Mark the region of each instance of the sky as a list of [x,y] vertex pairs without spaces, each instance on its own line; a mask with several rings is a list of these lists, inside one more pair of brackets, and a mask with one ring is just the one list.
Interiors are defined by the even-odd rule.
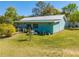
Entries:
[[[32,15],[32,9],[37,6],[34,5],[38,2],[36,1],[0,1],[0,15],[3,15],[8,7],[12,6],[12,7],[16,8],[16,10],[19,15],[23,15],[26,16]],[[70,3],[76,3],[79,8],[79,1],[45,1],[46,3],[50,2],[51,4],[52,5],[56,8],[60,10],[65,6],[69,4]]]

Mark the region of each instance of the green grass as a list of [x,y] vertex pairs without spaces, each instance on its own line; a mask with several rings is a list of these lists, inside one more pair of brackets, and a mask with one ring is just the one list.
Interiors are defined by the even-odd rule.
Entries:
[[42,35],[44,36],[36,35],[32,35],[32,40],[30,41],[27,40],[29,39],[28,35],[25,34],[27,33],[20,33],[16,34],[11,37],[7,38],[0,38],[0,56],[79,56],[79,30],[64,30],[64,31],[57,33],[53,35]]

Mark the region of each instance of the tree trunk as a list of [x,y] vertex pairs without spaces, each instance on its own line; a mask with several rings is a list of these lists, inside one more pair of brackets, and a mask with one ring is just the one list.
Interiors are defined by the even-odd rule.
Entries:
[[31,28],[28,29],[29,35],[29,40],[30,42],[32,37]]

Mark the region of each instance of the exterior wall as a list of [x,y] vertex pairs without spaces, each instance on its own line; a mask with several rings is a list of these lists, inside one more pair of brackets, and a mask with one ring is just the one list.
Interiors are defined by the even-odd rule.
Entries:
[[52,33],[53,33],[53,26],[52,28],[53,24],[52,23],[48,23],[46,24],[38,24],[38,29],[36,29],[40,32]]
[[65,26],[65,20],[63,19],[59,21],[59,23],[54,24],[53,27],[53,33],[54,33],[64,30]]
[[23,29],[26,29],[27,25],[25,24],[20,23],[22,24],[16,24],[15,26],[17,29],[17,31],[23,31]]
[[60,31],[64,30],[65,28],[66,23],[64,19],[61,20],[59,26],[60,24]]
[[[33,28],[33,30],[38,32],[41,33],[45,33],[43,32],[49,33],[53,33],[53,24],[51,23],[43,23],[45,24],[42,23],[40,24],[38,24],[38,28]],[[24,31],[22,30],[27,29],[27,24],[18,24],[16,27],[18,31],[18,27],[19,29],[19,31]]]
[[67,28],[70,28],[79,27],[79,22],[73,22],[75,23],[70,22],[66,23],[68,24]]
[[60,28],[59,29],[60,25],[59,24],[61,23],[56,23],[54,24],[53,25],[53,33],[59,32]]

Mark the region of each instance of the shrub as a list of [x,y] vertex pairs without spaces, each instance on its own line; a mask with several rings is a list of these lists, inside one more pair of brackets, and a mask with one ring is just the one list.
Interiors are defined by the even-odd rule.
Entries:
[[11,24],[0,24],[0,36],[12,36],[12,34],[16,32],[16,31],[15,27]]

